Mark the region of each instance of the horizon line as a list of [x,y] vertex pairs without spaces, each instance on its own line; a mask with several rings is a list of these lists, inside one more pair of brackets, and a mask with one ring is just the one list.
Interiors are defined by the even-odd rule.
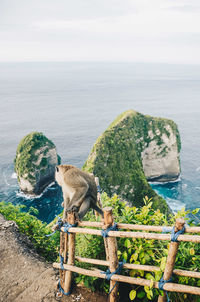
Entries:
[[131,61],[115,60],[116,61],[108,60],[67,60],[27,60],[7,61],[3,60],[5,61],[0,61],[0,64],[5,63],[5,64],[14,63],[125,63],[144,64],[155,64],[174,65],[198,65],[199,67],[200,63],[195,63],[171,62],[167,62],[159,61],[161,62],[155,61],[154,62],[148,61],[135,61],[129,60]]

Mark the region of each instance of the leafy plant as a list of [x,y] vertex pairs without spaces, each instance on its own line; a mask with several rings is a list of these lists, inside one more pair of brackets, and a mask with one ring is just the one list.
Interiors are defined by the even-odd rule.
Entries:
[[33,215],[37,215],[37,209],[31,207],[28,213],[24,211],[26,207],[22,205],[15,206],[10,203],[0,202],[0,212],[7,220],[11,220],[15,221],[19,228],[19,231],[27,236],[33,244],[37,252],[44,257],[47,261],[55,261],[57,257],[57,248],[59,245],[59,234],[55,234],[54,236],[50,237],[46,237],[47,234],[51,233],[51,229],[47,225],[47,224],[42,222]]
[[[153,288],[153,281],[159,281],[162,277],[165,266],[168,253],[169,242],[158,240],[132,239],[128,238],[120,238],[118,241],[118,257],[121,262],[124,258],[128,263],[151,265],[160,267],[160,271],[154,272],[147,272],[140,270],[131,270],[129,271],[124,269],[123,274],[138,278],[144,278],[152,281],[150,287],[135,286],[133,285],[129,291],[129,299],[133,301],[157,301],[158,297],[162,292]],[[102,197],[103,207],[110,206],[113,208],[113,214],[115,222],[148,225],[155,225],[164,226],[169,225],[173,226],[176,218],[183,216],[189,226],[194,225],[192,218],[200,210],[186,211],[184,208],[176,214],[167,217],[158,209],[156,210],[152,208],[152,201],[146,196],[143,201],[145,205],[140,208],[134,207],[130,207],[115,194],[111,199],[106,193],[102,193]],[[20,231],[27,235],[33,243],[37,251],[49,261],[55,261],[58,254],[57,249],[59,246],[59,232],[48,238],[45,236],[51,232],[50,226],[43,223],[34,216],[37,210],[31,208],[28,213],[23,212],[25,206],[15,206],[2,202],[0,204],[0,212],[4,215],[6,219],[16,221]],[[99,236],[76,234],[76,255],[91,258],[105,260],[105,254],[103,238]],[[176,259],[175,268],[188,270],[199,271],[200,265],[200,246],[190,242],[181,242]],[[108,292],[109,288],[109,282],[104,280],[81,275],[76,275],[76,282],[81,283],[93,290],[102,290]],[[170,293],[173,302],[191,301],[192,302],[200,302],[200,297],[186,294]],[[183,284],[194,286],[200,286],[200,282],[198,279],[179,276],[173,276],[173,282]],[[95,217],[91,211],[84,218],[88,221],[95,221]],[[85,268],[90,268],[94,265],[83,263],[76,264]],[[99,269],[106,271],[106,267],[99,266]]]
[[[132,289],[129,294],[130,300],[141,301],[157,301],[158,297],[163,292],[153,288],[153,281],[159,281],[162,277],[166,262],[168,253],[169,241],[137,239],[121,238],[118,241],[118,256],[120,261],[125,260],[130,263],[156,266],[160,267],[160,271],[156,272],[147,272],[140,270],[123,271],[124,273],[137,278],[144,278],[152,281],[151,286],[150,287],[132,286]],[[173,226],[177,217],[184,217],[188,225],[193,225],[191,218],[188,217],[189,214],[195,215],[199,210],[187,211],[184,208],[175,215],[172,215],[167,217],[159,210],[154,210],[152,207],[152,201],[146,196],[143,201],[144,205],[142,208],[130,207],[116,195],[111,198],[109,198],[105,192],[102,195],[103,206],[112,206],[115,222],[148,225],[155,225],[164,226],[169,225]],[[195,270],[200,267],[200,249],[198,245],[190,242],[181,242],[177,256],[175,268]],[[104,250],[102,238],[97,236],[87,237],[82,236],[79,242],[78,251],[79,255],[91,258],[105,259],[105,254],[101,251]],[[108,291],[109,285],[105,281],[93,279],[93,278],[85,276],[79,276],[76,281],[81,282],[94,290],[103,288]],[[174,283],[186,284],[194,286],[200,286],[198,279],[174,276]],[[197,302],[199,298],[194,296],[184,294],[170,293],[170,296],[173,297],[173,301],[176,302],[184,301],[185,297],[187,297],[187,301]],[[94,216],[89,212],[85,220],[94,221]],[[92,266],[84,264],[88,267]]]

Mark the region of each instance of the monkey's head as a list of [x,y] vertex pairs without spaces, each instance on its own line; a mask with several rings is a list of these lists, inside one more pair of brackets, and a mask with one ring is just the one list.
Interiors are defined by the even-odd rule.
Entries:
[[55,168],[55,179],[57,183],[61,186],[63,185],[64,179],[64,175],[69,169],[74,168],[75,168],[74,166],[70,165],[57,165]]
[[62,180],[61,174],[60,171],[61,173],[61,168],[58,166],[56,166],[55,169],[55,179],[57,183],[61,186],[62,184],[61,180]]

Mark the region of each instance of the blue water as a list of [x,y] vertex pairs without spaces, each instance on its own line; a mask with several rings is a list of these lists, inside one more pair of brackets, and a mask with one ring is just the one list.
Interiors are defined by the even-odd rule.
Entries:
[[0,184],[0,200],[27,205],[27,209],[32,205],[40,211],[38,216],[41,220],[49,222],[61,211],[62,193],[56,185],[51,186],[42,196],[36,199],[28,199],[20,193],[13,169],[13,161],[18,143],[27,134],[32,131],[41,131],[54,142],[61,157],[63,163],[69,163],[81,167],[85,161],[96,139],[119,114],[128,109],[133,109],[145,114],[173,119],[178,125],[182,140],[181,163],[182,172],[180,180],[175,183],[169,183],[164,185],[154,184],[153,188],[166,199],[173,210],[178,210],[184,206],[188,209],[200,207],[200,99],[200,66],[179,65],[120,63],[80,63],[0,63]]

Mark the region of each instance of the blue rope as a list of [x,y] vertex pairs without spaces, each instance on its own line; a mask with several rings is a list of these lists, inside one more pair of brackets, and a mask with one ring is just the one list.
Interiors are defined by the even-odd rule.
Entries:
[[64,266],[63,265],[64,261],[64,257],[61,257],[63,256],[59,253],[60,260],[60,264],[61,270],[64,270]]
[[178,242],[178,240],[177,240],[179,235],[184,234],[185,230],[185,225],[182,229],[176,232],[175,231],[175,227],[172,228],[171,237],[171,241],[174,242]]
[[117,223],[114,224],[114,225],[110,227],[105,230],[103,230],[102,229],[101,234],[104,238],[109,237],[108,233],[110,232],[108,231],[118,231]]
[[66,295],[67,296],[71,294],[71,291],[70,291],[66,293],[61,286],[60,282],[60,278],[59,280],[59,284],[58,282],[59,287],[59,291],[63,293],[62,294]]
[[168,297],[168,292],[165,290],[163,289],[165,288],[163,288],[166,283],[171,282],[172,282],[172,278],[171,278],[168,280],[164,280],[163,277],[163,275],[158,284],[159,289],[164,291],[166,293],[167,298],[167,302],[170,302],[169,295]]
[[101,188],[99,184],[97,187],[97,192],[100,193],[101,193]]
[[[121,274],[121,273],[124,263],[127,261],[123,260],[123,262],[119,262],[118,268],[112,273],[111,273],[109,268],[106,272],[101,272],[102,274],[106,274],[106,280],[109,280],[107,281],[111,280],[111,277],[115,274]],[[113,287],[109,292],[108,295],[110,295],[110,294],[113,290],[117,284],[118,282],[117,280]]]
[[[59,252],[60,262],[60,269],[63,270],[64,270],[64,266],[63,265],[64,261],[64,257],[62,257],[62,256]],[[59,291],[63,293],[63,294],[67,296],[68,295],[70,295],[71,291],[70,291],[67,293],[65,292],[61,286],[60,282],[60,278],[59,280],[59,284],[58,282],[59,287]]]
[[61,228],[63,223],[62,219],[58,216],[57,215],[55,216],[59,218],[58,219],[56,223],[56,227],[57,226],[59,227],[57,228],[56,229],[53,233],[46,235],[46,237],[49,237],[56,233],[57,230],[61,231],[60,230]]
[[76,227],[77,225],[77,223],[73,224],[72,224],[67,223],[63,224],[63,231],[67,233],[68,234],[70,234],[69,229],[72,227]]
[[169,233],[171,232],[171,241],[174,242],[178,242],[178,240],[177,240],[179,235],[184,234],[185,230],[185,226],[180,230],[176,232],[175,231],[175,227],[172,228],[172,231],[171,228],[167,227],[164,226],[162,229],[162,233]]

